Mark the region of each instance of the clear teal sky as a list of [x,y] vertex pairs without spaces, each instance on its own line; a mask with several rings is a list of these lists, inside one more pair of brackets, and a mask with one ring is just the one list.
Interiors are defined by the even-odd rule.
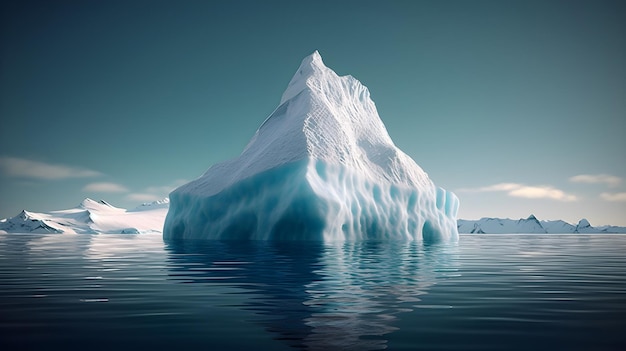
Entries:
[[563,219],[574,222],[585,216],[594,224],[626,225],[626,3],[622,1],[157,1],[58,1],[4,1],[0,10],[0,218],[16,215],[23,208],[40,211],[72,207],[88,196],[125,208],[165,196],[172,187],[198,176],[212,164],[238,155],[261,122],[272,112],[302,58],[319,49],[325,63],[340,75],[351,74],[367,85],[395,144],[416,160],[439,186],[455,191],[461,200],[460,218],[472,219],[487,216],[518,218],[534,213],[539,219]]

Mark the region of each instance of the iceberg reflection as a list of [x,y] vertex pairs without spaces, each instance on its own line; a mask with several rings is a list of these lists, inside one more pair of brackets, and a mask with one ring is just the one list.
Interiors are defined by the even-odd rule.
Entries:
[[443,277],[456,274],[456,244],[443,244],[429,245],[417,242],[394,241],[390,242],[367,241],[334,243],[311,242],[240,241],[167,241],[169,279],[208,286],[207,294],[214,294],[213,290],[219,290],[228,294],[241,294],[239,302],[228,306],[254,313],[254,321],[261,324],[275,339],[282,340],[292,347],[313,350],[339,349],[346,350],[378,350],[387,348],[387,335],[398,329],[397,321],[403,313],[411,311],[420,303],[420,299],[437,280]]

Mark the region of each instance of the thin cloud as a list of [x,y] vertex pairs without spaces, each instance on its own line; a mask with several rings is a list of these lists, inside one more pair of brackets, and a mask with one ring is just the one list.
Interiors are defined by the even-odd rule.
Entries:
[[134,192],[125,196],[128,200],[140,202],[149,202],[161,200],[168,197],[169,193],[173,190],[179,186],[184,184],[189,181],[182,179],[177,179],[168,185],[160,186],[153,186],[145,188],[143,192]]
[[626,202],[626,192],[614,193],[608,193],[604,192],[606,193],[601,193],[600,196],[603,200],[614,202]]
[[19,178],[25,178],[49,180],[56,180],[72,178],[94,177],[102,175],[100,172],[84,168],[57,164],[52,164],[15,157],[0,157],[0,172],[8,176]]
[[550,186],[522,186],[518,188],[513,190],[508,193],[511,196],[536,199],[544,198],[567,202],[576,201],[577,199],[575,195],[568,194],[563,191],[559,189],[554,188]]
[[605,184],[611,187],[615,187],[621,184],[622,180],[621,178],[616,176],[605,174],[594,174],[596,175],[588,174],[583,174],[581,175],[577,175],[569,178],[570,182],[580,183],[599,184]]
[[508,196],[535,199],[549,199],[567,202],[576,201],[577,197],[561,190],[547,185],[533,186],[517,183],[499,183],[497,184],[476,188],[469,188],[457,189],[461,192],[506,192]]
[[100,192],[115,193],[119,193],[128,192],[127,188],[119,184],[110,182],[98,182],[96,183],[91,183],[86,185],[83,189],[83,191],[88,192]]
[[490,186],[482,187],[475,190],[478,191],[483,192],[498,191],[510,191],[521,188],[521,185],[516,183],[499,183]]

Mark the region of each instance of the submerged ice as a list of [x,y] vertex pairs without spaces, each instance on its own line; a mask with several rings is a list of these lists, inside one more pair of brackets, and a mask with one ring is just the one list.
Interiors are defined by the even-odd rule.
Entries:
[[341,77],[324,65],[319,53],[315,52],[304,60],[289,84],[276,110],[264,121],[239,157],[210,167],[201,177],[178,188],[170,194],[170,205],[163,232],[164,238],[325,240],[404,239],[432,241],[454,240],[458,237],[456,219],[459,201],[454,194],[434,185],[425,172],[408,156],[395,146],[379,116],[367,88],[350,75]]

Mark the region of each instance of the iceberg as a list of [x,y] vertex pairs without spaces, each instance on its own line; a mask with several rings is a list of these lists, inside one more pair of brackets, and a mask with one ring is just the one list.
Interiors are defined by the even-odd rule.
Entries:
[[213,165],[203,175],[171,192],[170,203],[163,230],[164,239],[245,239],[268,240],[373,240],[400,239],[432,241],[456,240],[458,236],[456,218],[459,202],[453,193],[436,186],[422,169],[407,155],[395,146],[379,116],[368,89],[352,76],[339,76],[324,64],[317,50],[303,60],[284,93],[279,105],[261,125],[238,158]]

